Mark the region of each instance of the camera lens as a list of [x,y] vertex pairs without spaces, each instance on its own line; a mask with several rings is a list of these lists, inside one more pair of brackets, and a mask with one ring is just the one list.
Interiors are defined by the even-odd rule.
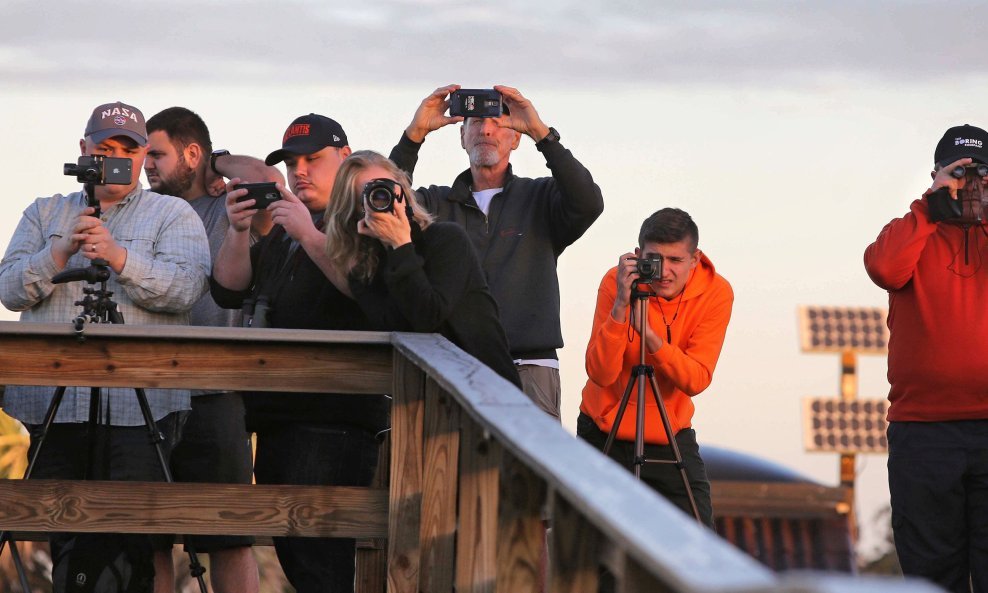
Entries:
[[383,188],[377,188],[367,194],[367,205],[373,210],[380,212],[385,212],[391,209],[393,198],[393,193]]
[[369,182],[365,185],[362,193],[364,201],[370,210],[378,212],[388,212],[393,211],[396,197],[394,189],[395,181],[384,179],[376,179]]

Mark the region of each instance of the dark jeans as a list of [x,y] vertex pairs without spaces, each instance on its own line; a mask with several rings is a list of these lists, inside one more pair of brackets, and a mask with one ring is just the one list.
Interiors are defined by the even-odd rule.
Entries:
[[[175,482],[251,484],[252,464],[250,438],[246,430],[244,405],[240,393],[219,393],[192,396],[192,410],[183,428],[181,441],[176,445],[172,453],[170,465]],[[186,542],[192,544],[197,552],[209,552],[236,547],[251,546],[254,542],[253,536],[205,535],[186,536]]]
[[[378,442],[370,432],[347,425],[326,426],[326,425],[287,424],[258,431],[254,473],[258,483],[272,484],[368,486],[373,478],[378,456]],[[298,593],[340,593],[353,591],[355,574],[355,540],[339,538],[297,538],[273,538],[277,556],[289,581]]]
[[[710,528],[714,530],[710,486],[693,429],[683,429],[675,436],[685,468],[687,476],[702,522]],[[672,464],[657,464],[647,463],[642,466],[641,480],[690,516],[694,516],[680,471]],[[598,449],[602,451],[609,435],[599,429],[590,417],[582,413],[578,416],[577,435]],[[633,472],[634,450],[634,442],[615,440],[608,456],[627,469]],[[645,458],[670,460],[675,459],[671,447],[667,445],[656,445],[646,443],[644,449]]]
[[[95,432],[95,449],[90,448],[94,436],[88,423],[58,423],[51,426],[32,472],[31,479],[86,479],[128,481],[165,481],[164,473],[145,426],[110,426],[100,425],[92,428]],[[162,446],[166,461],[179,438],[186,412],[174,412],[155,422],[165,439]],[[51,533],[49,539],[53,559],[58,557],[62,548],[72,535],[65,533]],[[33,458],[42,430],[42,425],[27,425],[31,437],[28,458]]]
[[988,592],[988,419],[942,422],[891,422],[888,429],[889,454],[888,469],[894,539],[899,560],[904,574],[926,578],[953,592],[977,592]]

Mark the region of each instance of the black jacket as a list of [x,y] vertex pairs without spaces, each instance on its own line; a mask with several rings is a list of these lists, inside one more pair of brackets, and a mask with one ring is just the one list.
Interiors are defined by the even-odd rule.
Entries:
[[[232,291],[218,284],[214,277],[209,278],[211,293],[216,303],[225,308],[240,308],[248,297],[263,295],[269,300],[269,327],[280,328],[351,330],[372,330],[371,325],[355,302],[337,290],[299,245],[294,249],[282,226],[276,225],[272,231],[252,247],[250,252],[253,274],[251,286],[245,291]],[[312,394],[269,392],[254,392],[245,395],[248,425],[251,430],[287,422],[350,424],[376,433],[386,427],[390,403],[385,396],[350,394]]]
[[350,279],[351,292],[373,325],[380,330],[396,330],[439,333],[521,389],[520,378],[509,354],[505,335],[498,318],[498,306],[491,295],[465,232],[455,224],[436,222],[421,231],[413,223],[412,242],[393,250],[382,248],[383,258],[373,281],[369,285]]
[[[560,295],[556,267],[558,256],[584,233],[603,211],[603,198],[590,173],[567,149],[555,141],[542,150],[553,176],[534,179],[515,176],[510,168],[503,191],[492,199],[489,218],[476,205],[471,192],[472,176],[469,169],[459,175],[451,187],[433,185],[416,190],[426,206],[439,220],[454,222],[464,228],[477,254],[492,294],[500,308],[501,319],[513,358],[557,358],[555,350],[563,346],[560,324]],[[411,175],[417,162],[419,146],[404,135],[389,156],[396,164]]]

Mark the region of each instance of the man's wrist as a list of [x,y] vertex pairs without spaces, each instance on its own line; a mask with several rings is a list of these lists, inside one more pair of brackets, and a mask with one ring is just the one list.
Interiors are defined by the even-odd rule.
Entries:
[[552,127],[547,127],[544,134],[541,135],[541,139],[537,140],[535,145],[537,150],[541,151],[551,145],[560,142],[560,134]]
[[410,126],[405,129],[405,136],[411,141],[417,144],[421,144],[424,142],[425,138],[429,132],[428,130],[414,128]]
[[225,177],[217,170],[216,163],[218,158],[225,156],[230,156],[230,151],[223,149],[219,149],[212,151],[209,162],[210,170],[215,174],[220,177]]

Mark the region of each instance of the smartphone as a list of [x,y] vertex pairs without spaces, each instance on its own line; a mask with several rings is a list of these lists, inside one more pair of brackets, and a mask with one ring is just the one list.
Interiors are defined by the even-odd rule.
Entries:
[[256,200],[254,207],[258,209],[266,209],[271,203],[283,199],[274,182],[261,182],[259,183],[242,183],[234,186],[235,189],[247,189],[248,193],[236,199],[237,203],[252,199]]
[[114,184],[119,185],[126,185],[132,183],[132,160],[124,158],[107,157],[103,155],[88,155],[78,157],[78,164],[66,163],[63,167],[63,174],[71,176],[75,176],[80,183],[92,183],[96,185]]
[[450,116],[477,117],[498,117],[502,115],[502,99],[500,93],[493,89],[459,89],[451,93],[449,112]]

